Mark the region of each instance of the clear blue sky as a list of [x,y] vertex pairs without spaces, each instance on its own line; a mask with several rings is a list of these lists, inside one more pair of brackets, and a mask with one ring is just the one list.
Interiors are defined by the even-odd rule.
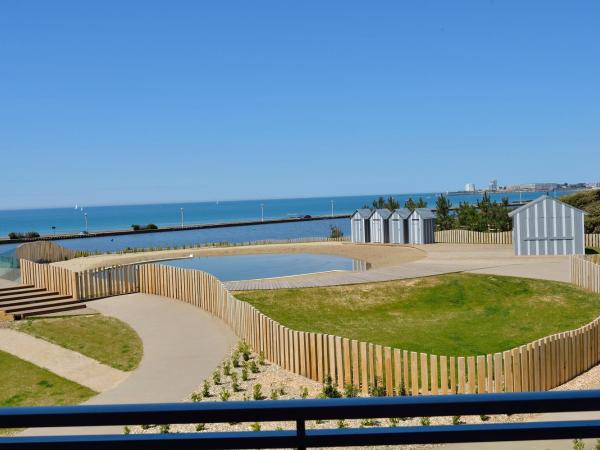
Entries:
[[0,208],[282,197],[462,189],[466,181],[481,185],[496,177],[501,184],[535,181],[593,181],[600,178],[600,1],[578,1],[324,1],[122,1],[3,0],[0,11]]

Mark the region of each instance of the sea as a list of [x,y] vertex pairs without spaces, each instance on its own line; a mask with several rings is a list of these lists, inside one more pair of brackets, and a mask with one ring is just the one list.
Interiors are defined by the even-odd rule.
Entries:
[[[160,227],[181,225],[182,217],[184,225],[246,221],[266,219],[337,214],[351,214],[355,209],[371,204],[380,194],[371,195],[330,197],[225,201],[132,205],[98,206],[76,205],[63,208],[0,210],[0,235],[7,236],[9,232],[22,232],[35,231],[41,234],[77,233],[87,229],[91,231],[129,229],[132,224],[155,224]],[[350,233],[350,225],[348,219],[333,219],[329,220],[242,226],[222,228],[128,235],[61,240],[56,242],[66,247],[90,251],[117,251],[128,247],[139,248],[188,245],[212,242],[246,242],[256,240],[327,236],[332,225],[339,226],[346,235]],[[492,199],[499,201],[507,196],[510,202],[533,200],[547,192],[491,193]],[[408,198],[423,198],[429,207],[433,208],[439,193],[414,193],[410,194],[392,194],[402,205]],[[475,203],[482,198],[482,194],[451,194],[448,199],[457,207],[460,202]],[[0,248],[0,254],[13,250],[15,244],[2,244]],[[562,191],[551,195],[562,195],[570,192]],[[387,198],[391,194],[383,194]]]

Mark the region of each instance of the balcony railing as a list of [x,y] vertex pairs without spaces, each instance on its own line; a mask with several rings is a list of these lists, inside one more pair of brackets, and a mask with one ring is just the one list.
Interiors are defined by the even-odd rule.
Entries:
[[294,430],[245,432],[208,432],[161,434],[68,435],[32,437],[22,436],[0,438],[0,449],[42,449],[47,450],[94,449],[235,449],[262,448],[303,448],[318,447],[455,443],[590,438],[600,437],[600,420],[586,420],[510,423],[496,423],[473,425],[417,426],[382,427],[378,428],[306,429],[306,421],[313,420],[408,417],[453,416],[555,412],[600,411],[600,390],[533,393],[339,399],[155,404],[0,408],[0,428],[130,425],[287,421],[294,421],[297,426]]

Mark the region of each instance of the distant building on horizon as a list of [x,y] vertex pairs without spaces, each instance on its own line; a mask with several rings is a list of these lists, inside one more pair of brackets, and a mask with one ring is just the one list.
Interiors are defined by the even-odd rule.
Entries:
[[490,181],[488,189],[489,191],[494,192],[498,191],[498,184],[497,180],[493,179],[495,180]]
[[471,183],[467,183],[466,185],[465,183],[465,191],[468,192],[475,192],[476,190],[475,184]]

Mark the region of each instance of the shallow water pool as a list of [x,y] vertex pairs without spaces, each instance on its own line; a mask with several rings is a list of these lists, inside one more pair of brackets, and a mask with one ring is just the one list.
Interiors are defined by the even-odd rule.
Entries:
[[222,281],[233,281],[280,277],[312,273],[335,271],[359,271],[366,270],[366,262],[359,260],[329,255],[300,253],[296,254],[258,254],[198,257],[184,259],[165,261],[161,263],[171,266],[201,270],[212,274]]

